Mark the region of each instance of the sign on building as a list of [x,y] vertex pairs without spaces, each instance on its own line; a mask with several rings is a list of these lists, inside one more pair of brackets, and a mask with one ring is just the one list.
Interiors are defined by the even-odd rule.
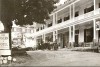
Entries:
[[11,53],[9,43],[9,34],[7,33],[0,33],[0,55],[11,55]]
[[96,30],[100,30],[100,21],[97,21],[96,24]]

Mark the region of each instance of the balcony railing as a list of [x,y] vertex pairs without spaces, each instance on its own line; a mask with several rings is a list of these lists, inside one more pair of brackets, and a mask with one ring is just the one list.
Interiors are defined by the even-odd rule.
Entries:
[[74,21],[77,21],[83,19],[90,17],[94,15],[94,11],[90,11],[92,12],[89,12],[85,14],[79,15],[78,17],[74,18]]
[[87,18],[95,15],[100,14],[100,9],[96,9],[95,11],[92,11],[85,14],[79,15],[79,16],[74,18],[74,22],[79,20]]
[[84,19],[91,17],[95,15],[100,14],[100,9],[96,9],[98,10],[95,10],[95,14],[94,11],[92,11],[82,15],[80,15],[77,17],[76,17],[73,19],[68,20],[63,22],[50,27],[35,33],[34,32],[34,36],[37,36],[48,33],[58,30],[69,27],[70,26],[74,24],[74,22]]

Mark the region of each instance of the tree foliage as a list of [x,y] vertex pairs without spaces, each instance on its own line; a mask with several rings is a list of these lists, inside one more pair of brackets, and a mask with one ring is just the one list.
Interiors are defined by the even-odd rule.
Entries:
[[0,19],[4,24],[4,25],[8,26],[12,26],[11,22],[12,20],[16,20],[16,24],[21,25],[25,25],[29,24],[30,25],[34,22],[41,23],[45,23],[44,19],[48,19],[49,17],[49,15],[55,8],[54,4],[58,2],[58,0],[0,0],[0,10],[1,8],[0,13]]

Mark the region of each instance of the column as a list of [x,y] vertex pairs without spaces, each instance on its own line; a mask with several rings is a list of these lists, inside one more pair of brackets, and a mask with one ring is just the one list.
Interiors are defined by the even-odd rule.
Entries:
[[57,39],[57,29],[55,32],[55,39]]
[[70,49],[71,45],[71,27],[69,27],[69,46],[68,46]]
[[58,14],[57,16],[58,13],[56,13],[56,20],[55,21],[57,25],[58,16],[57,18]]
[[45,44],[45,35],[44,33],[43,40]]
[[84,47],[84,28],[80,27],[79,32],[79,45]]
[[73,47],[75,43],[75,25],[73,25]]
[[74,22],[75,12],[75,4],[73,4],[73,20]]
[[93,44],[92,48],[96,43],[96,20],[94,18],[93,23],[93,34],[94,32],[93,39]]
[[71,26],[70,28],[69,26],[69,47],[74,47],[75,41],[75,26]]
[[53,33],[53,43],[56,39],[55,34],[55,30]]
[[[53,16],[53,25],[57,24],[57,13],[54,13]],[[53,31],[53,41],[57,40],[56,39],[56,31]]]
[[42,37],[43,42],[45,43],[45,34],[43,34]]
[[56,23],[56,20],[55,13],[53,15],[53,25],[57,24]]
[[96,0],[94,0],[94,13],[95,15],[96,5]]
[[72,18],[72,14],[71,11],[72,13],[71,8],[71,4],[70,6],[70,19]]

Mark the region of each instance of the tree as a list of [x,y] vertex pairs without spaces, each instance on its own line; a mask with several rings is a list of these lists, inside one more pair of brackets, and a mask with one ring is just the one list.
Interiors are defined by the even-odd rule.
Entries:
[[49,15],[55,8],[54,4],[58,2],[60,0],[0,0],[0,19],[4,25],[5,29],[5,32],[10,32],[10,38],[11,40],[11,35],[12,21],[15,20],[16,24],[19,25],[28,25],[26,24],[32,25],[34,21],[35,22],[40,23],[45,23],[44,19],[48,19],[49,17]]
[[0,19],[3,23],[6,28],[7,26],[7,30],[9,26],[13,26],[12,25],[11,21],[14,20],[16,20],[16,24],[21,25],[28,25],[26,24],[32,25],[33,22],[41,23],[45,23],[44,19],[48,19],[49,17],[49,15],[55,8],[54,4],[58,2],[58,0],[0,0],[1,5],[0,10],[1,8],[0,15]]

